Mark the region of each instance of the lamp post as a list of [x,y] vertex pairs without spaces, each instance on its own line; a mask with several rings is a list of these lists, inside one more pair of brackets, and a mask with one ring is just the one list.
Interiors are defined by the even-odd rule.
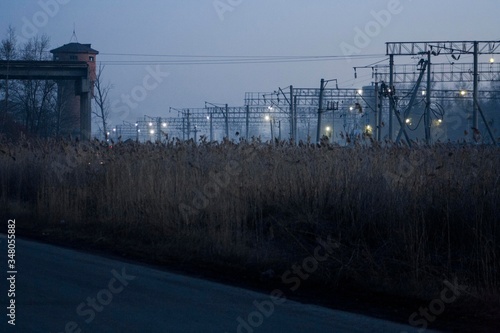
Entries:
[[155,134],[159,135],[159,118],[152,117],[145,115],[144,118],[145,121],[147,126],[147,133],[148,133],[150,137],[149,141],[150,140],[154,137]]
[[316,141],[319,142],[320,140],[321,127],[321,123],[322,113],[324,112],[323,107],[323,99],[324,91],[328,82],[336,81],[336,89],[338,89],[338,83],[337,79],[333,79],[329,80],[321,79],[320,86],[319,98],[318,113],[317,128],[317,132]]
[[168,127],[168,123],[165,121],[164,120],[161,124],[161,126],[164,130],[165,129]]
[[213,117],[211,111],[207,117],[208,122],[209,121],[210,140],[210,142],[213,142]]

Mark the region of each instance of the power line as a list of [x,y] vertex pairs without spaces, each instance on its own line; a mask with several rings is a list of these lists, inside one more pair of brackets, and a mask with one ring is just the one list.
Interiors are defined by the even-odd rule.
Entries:
[[142,57],[166,57],[189,58],[258,58],[322,58],[340,58],[371,57],[375,56],[379,57],[386,56],[383,54],[370,54],[353,56],[337,55],[205,55],[169,54],[151,54],[129,53],[111,53],[101,52],[99,56],[119,56]]
[[[120,65],[124,66],[129,65],[204,65],[223,65],[246,64],[263,64],[284,63],[319,62],[346,60],[365,59],[378,59],[385,56],[383,55],[371,55],[349,56],[272,56],[193,56],[186,55],[174,56],[173,55],[168,57],[194,58],[194,59],[150,60],[102,60],[101,63],[109,65]],[[157,57],[161,57],[159,54]]]

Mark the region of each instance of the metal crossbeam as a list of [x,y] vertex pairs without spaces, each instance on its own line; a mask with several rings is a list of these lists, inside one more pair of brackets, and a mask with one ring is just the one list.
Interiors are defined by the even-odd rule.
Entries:
[[[473,82],[474,78],[474,64],[457,64],[441,63],[441,64],[432,64],[431,79],[434,82]],[[418,78],[420,72],[418,68],[418,64],[406,64],[402,65],[394,65],[394,83],[414,83]],[[500,63],[480,63],[478,69],[479,81],[500,81]],[[389,66],[373,66],[373,76],[376,82],[389,82],[390,78],[390,70]]]
[[477,43],[478,47],[478,54],[500,54],[500,41],[427,41],[425,42],[390,42],[386,43],[386,55],[421,55],[430,52],[435,55],[470,54],[474,53],[475,44]]
[[[330,102],[339,102],[347,104],[356,100],[362,100],[362,97],[374,97],[374,90],[365,91],[361,91],[361,89],[324,89],[323,96],[326,105]],[[245,105],[265,107],[268,106],[279,106],[288,112],[288,103],[282,99],[277,98],[275,94],[271,93],[255,92],[247,92],[245,96]],[[319,105],[320,88],[293,88],[293,94],[296,99],[296,106],[305,106],[318,107]]]

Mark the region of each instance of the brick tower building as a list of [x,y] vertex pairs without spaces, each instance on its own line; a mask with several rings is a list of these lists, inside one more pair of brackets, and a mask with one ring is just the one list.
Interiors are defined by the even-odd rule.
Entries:
[[[88,87],[80,87],[77,85],[86,83],[76,83],[72,80],[66,80],[58,81],[58,109],[60,116],[60,134],[64,136],[70,135],[75,138],[86,139],[90,139],[91,122],[90,101],[93,96],[93,88],[96,77],[96,57],[99,52],[91,48],[91,44],[70,43],[50,51],[53,55],[53,60],[63,62],[87,62],[89,71],[89,78]],[[88,98],[88,107],[81,111],[82,107],[81,98]],[[84,95],[79,93],[83,91],[90,91]]]

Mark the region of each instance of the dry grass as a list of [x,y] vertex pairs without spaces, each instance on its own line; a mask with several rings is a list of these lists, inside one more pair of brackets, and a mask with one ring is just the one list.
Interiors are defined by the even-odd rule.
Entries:
[[342,244],[332,259],[320,267],[313,280],[331,287],[348,284],[406,296],[431,297],[442,288],[442,281],[458,279],[462,285],[468,285],[470,294],[498,303],[500,295],[500,201],[499,184],[500,156],[498,147],[485,146],[438,145],[431,147],[380,146],[376,144],[346,148],[327,146],[250,143],[195,144],[189,143],[149,144],[121,143],[110,148],[100,142],[76,143],[60,141],[26,141],[19,143],[2,142],[0,154],[1,201],[6,216],[36,222],[29,226],[40,230],[66,228],[76,237],[81,233],[98,240],[122,245],[133,241],[136,251],[148,252],[159,260],[165,257],[244,269],[249,267],[262,271],[271,268],[279,274],[308,255],[317,244],[316,238],[330,235]]

